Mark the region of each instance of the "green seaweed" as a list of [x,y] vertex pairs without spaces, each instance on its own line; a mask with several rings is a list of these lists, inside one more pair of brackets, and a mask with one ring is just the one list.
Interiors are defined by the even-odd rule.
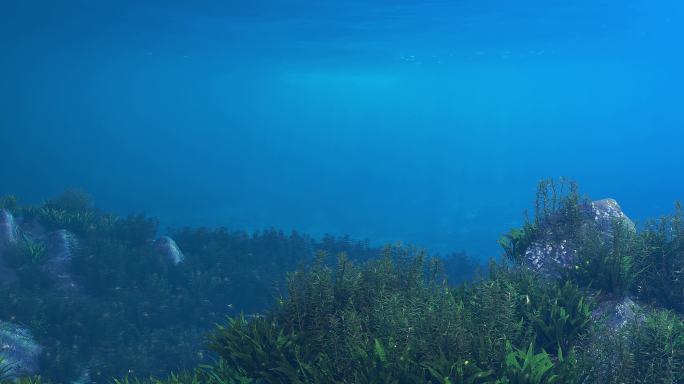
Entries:
[[[674,215],[651,222],[637,233],[624,222],[614,221],[611,237],[606,238],[582,216],[586,202],[574,182],[545,180],[539,184],[534,217],[501,239],[505,261],[491,262],[488,273],[476,280],[448,279],[448,261],[453,269],[477,267],[457,253],[454,260],[436,260],[418,249],[397,245],[376,249],[363,242],[328,236],[318,243],[302,234],[271,230],[250,234],[225,230],[181,229],[171,233],[186,255],[184,262],[175,267],[159,255],[152,241],[158,230],[158,221],[139,214],[120,219],[94,209],[87,199],[74,195],[48,201],[39,207],[14,207],[15,211],[42,224],[46,228],[69,226],[80,238],[71,271],[87,295],[68,297],[52,294],[49,283],[36,283],[42,262],[40,244],[21,244],[23,255],[13,266],[20,272],[19,288],[0,288],[0,317],[28,324],[46,350],[40,369],[57,383],[79,377],[84,361],[95,361],[90,370],[92,381],[124,383],[380,383],[671,383],[684,382],[684,326],[678,313],[653,307],[682,311],[684,291],[680,276],[684,266],[684,239],[681,205],[676,205]],[[550,229],[553,236],[570,241],[578,250],[577,264],[554,277],[537,274],[525,267],[524,252],[541,234],[540,229]],[[612,326],[591,314],[597,300],[618,299],[628,295],[638,302],[637,315]],[[202,351],[202,337],[208,332],[207,351]],[[237,315],[232,306],[242,309],[245,315]],[[40,382],[40,378],[26,378],[24,382]]]
[[559,377],[553,373],[554,364],[549,355],[544,351],[537,353],[534,352],[534,347],[531,342],[526,350],[520,349],[514,349],[509,342],[507,348],[505,378],[497,380],[497,384],[551,384],[559,382]]

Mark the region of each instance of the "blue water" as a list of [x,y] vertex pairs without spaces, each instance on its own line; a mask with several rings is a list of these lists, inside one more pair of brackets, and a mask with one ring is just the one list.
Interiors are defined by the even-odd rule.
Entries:
[[531,205],[537,179],[562,176],[575,178],[592,197],[616,197],[630,217],[641,219],[669,212],[674,200],[683,197],[684,69],[684,4],[675,0],[449,1],[275,1],[21,0],[0,3],[0,194],[14,193],[27,202],[37,202],[72,186],[90,192],[99,207],[121,213],[146,212],[169,226],[202,225],[252,229],[271,227],[302,230],[314,234],[346,234],[379,242],[401,240],[441,252],[462,248],[482,258],[499,254],[495,241],[499,234],[520,223],[523,210]]

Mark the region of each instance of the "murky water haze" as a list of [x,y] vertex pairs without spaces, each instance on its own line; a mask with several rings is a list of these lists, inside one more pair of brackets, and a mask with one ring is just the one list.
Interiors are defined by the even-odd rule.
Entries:
[[564,175],[580,181],[584,191],[597,198],[610,196],[619,200],[627,213],[639,219],[666,213],[683,191],[681,143],[684,138],[681,94],[684,56],[680,49],[684,8],[677,2],[618,1],[504,2],[497,1],[253,2],[62,2],[27,1],[1,5],[0,120],[4,159],[0,164],[0,193],[15,193],[28,202],[41,200],[72,186],[91,192],[100,207],[122,213],[142,211],[159,217],[165,225],[226,225],[233,228],[259,229],[272,226],[314,233],[345,233],[379,242],[401,240],[443,252],[460,248],[482,257],[497,255],[496,237],[521,220],[522,211],[531,204],[537,179]]

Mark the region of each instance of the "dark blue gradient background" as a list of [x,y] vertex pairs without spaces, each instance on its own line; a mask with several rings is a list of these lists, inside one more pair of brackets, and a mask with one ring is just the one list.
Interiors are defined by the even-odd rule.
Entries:
[[159,217],[165,225],[224,225],[234,228],[259,229],[272,226],[321,234],[328,232],[383,242],[401,240],[441,252],[460,248],[480,257],[498,256],[496,237],[521,221],[523,210],[531,205],[538,178],[568,176],[576,179],[591,197],[616,197],[630,216],[640,219],[670,212],[673,201],[684,196],[684,113],[683,84],[684,5],[678,1],[617,0],[499,1],[262,1],[58,1],[14,0],[0,3],[0,193],[16,193],[26,202],[37,202],[72,186],[90,192],[99,207],[120,213],[143,212]]

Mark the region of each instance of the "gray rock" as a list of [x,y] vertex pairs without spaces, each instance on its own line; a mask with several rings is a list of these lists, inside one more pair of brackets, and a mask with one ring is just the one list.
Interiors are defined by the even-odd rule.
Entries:
[[13,215],[7,209],[2,209],[0,212],[0,286],[10,285],[17,281],[17,277],[15,272],[4,265],[3,254],[6,248],[17,241],[18,233],[18,228]]
[[163,236],[154,241],[157,249],[175,265],[179,264],[184,260],[184,256],[182,252],[176,243],[171,237],[167,236]]
[[[562,223],[564,218],[557,215],[551,219],[549,224],[543,226],[537,238],[529,245],[524,254],[525,264],[530,268],[546,275],[557,276],[563,269],[572,268],[576,265],[578,251],[577,246],[568,239],[556,233],[558,223]],[[604,242],[612,242],[613,234],[613,221],[618,220],[626,224],[630,231],[636,232],[634,223],[625,215],[615,199],[603,199],[584,204],[582,208],[582,227],[595,226],[599,231]]]
[[566,240],[555,241],[548,238],[544,238],[533,242],[525,251],[525,260],[528,266],[534,270],[542,273],[556,275],[560,269],[572,267],[577,257],[577,249]]
[[4,244],[16,242],[18,233],[16,222],[11,212],[3,208],[0,212],[0,244]]
[[605,238],[612,238],[613,230],[613,221],[618,220],[625,224],[631,232],[636,232],[636,225],[625,215],[617,201],[608,197],[607,199],[598,200],[591,203],[591,209],[590,213],[601,232]]
[[619,300],[606,300],[599,303],[592,313],[592,318],[597,321],[601,321],[612,331],[616,331],[620,330],[630,322],[634,321],[639,322],[644,321],[645,317],[643,309],[630,298],[626,297]]
[[37,373],[38,369],[38,358],[42,350],[41,346],[36,343],[29,330],[12,323],[0,321],[0,354],[4,359],[4,363],[9,365],[9,374],[10,378],[14,378],[25,375],[33,375]]

